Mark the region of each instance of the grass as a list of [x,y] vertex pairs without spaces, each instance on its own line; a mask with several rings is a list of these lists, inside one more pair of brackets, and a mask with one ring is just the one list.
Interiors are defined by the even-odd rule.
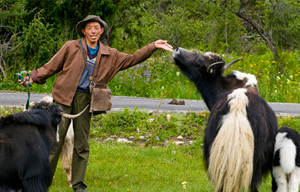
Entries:
[[[122,144],[103,144],[93,140],[91,142],[91,153],[86,178],[86,182],[88,186],[88,191],[99,192],[122,192],[126,191],[151,192],[157,191],[164,192],[172,192],[176,191],[191,192],[199,191],[202,192],[214,191],[207,177],[205,167],[203,160],[202,147],[201,142],[197,142],[192,145],[179,147],[174,145],[170,145],[163,147],[150,148],[129,146]],[[59,166],[54,180],[49,192],[67,192],[72,190],[67,186],[65,176]],[[271,182],[270,175],[264,179],[259,191],[270,191],[271,187]]]
[[[186,192],[197,192],[214,191],[207,177],[203,159],[202,143],[203,133],[209,112],[199,113],[171,114],[171,122],[167,122],[167,114],[163,113],[158,114],[154,113],[147,113],[140,109],[129,110],[125,108],[122,112],[111,112],[107,114],[94,117],[92,121],[90,140],[90,157],[86,176],[87,190],[95,192],[124,192],[128,191],[141,192],[150,192],[154,191],[169,192],[179,191]],[[68,187],[66,179],[59,162],[52,185],[49,192],[70,192],[73,190]],[[112,134],[118,137],[124,137],[146,135],[146,141],[142,146],[137,138],[132,144],[120,144],[113,142],[101,142]],[[279,126],[288,126],[300,132],[300,118],[284,117],[278,117]],[[193,144],[181,146],[177,146],[171,142],[165,142],[170,141],[181,134],[187,139],[194,140]],[[263,181],[258,191],[271,191],[271,179],[269,174]],[[21,108],[11,108],[5,107],[0,109],[1,116],[21,111]],[[161,139],[158,141],[154,139],[157,135]],[[146,120],[154,119],[150,122]]]
[[[172,145],[165,147],[158,147],[154,148],[146,147],[138,147],[112,143],[102,144],[92,139],[91,144],[91,154],[86,177],[86,182],[88,186],[88,191],[103,191],[107,192],[112,191],[116,192],[133,191],[145,192],[154,191],[200,191],[197,189],[205,189],[202,191],[210,191],[211,188],[206,176],[203,162],[201,159],[202,151],[197,149],[202,147],[199,142],[193,146],[179,147]],[[73,191],[67,188],[62,170],[58,170],[58,179],[55,178],[52,186],[49,192],[68,191]],[[182,182],[187,182],[186,186],[188,190],[183,190]]]
[[[203,160],[202,143],[198,141],[191,145],[179,147],[175,145],[170,145],[163,147],[154,147],[156,148],[130,146],[122,144],[117,144],[109,143],[103,144],[93,140],[91,142],[91,153],[86,178],[87,190],[95,192],[122,192],[126,191],[143,192],[173,192],[177,191],[190,192],[212,192],[213,188],[210,183],[207,176],[205,166]],[[59,165],[49,192],[71,192],[72,190],[67,185],[65,176]],[[271,179],[269,174],[263,181],[258,191],[270,191],[271,187]],[[186,182],[185,187],[183,182]]]

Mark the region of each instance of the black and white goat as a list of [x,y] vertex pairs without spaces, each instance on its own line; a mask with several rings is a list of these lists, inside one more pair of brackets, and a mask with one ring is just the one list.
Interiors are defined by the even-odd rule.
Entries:
[[191,52],[181,48],[177,48],[173,53],[173,59],[184,75],[194,82],[198,90],[201,94],[206,104],[210,111],[210,114],[205,131],[204,146],[204,156],[209,177],[216,190],[214,191],[236,192],[243,188],[246,192],[250,187],[251,192],[256,192],[263,175],[272,169],[272,161],[275,138],[278,126],[275,114],[264,99],[260,97],[255,76],[236,71],[224,77],[223,73],[234,61],[226,65],[224,60],[217,54],[211,53],[199,54]]
[[274,153],[272,173],[273,182],[272,187],[273,192],[299,192],[300,174],[300,134],[296,131],[290,128],[286,127],[281,127],[278,131],[276,137]]

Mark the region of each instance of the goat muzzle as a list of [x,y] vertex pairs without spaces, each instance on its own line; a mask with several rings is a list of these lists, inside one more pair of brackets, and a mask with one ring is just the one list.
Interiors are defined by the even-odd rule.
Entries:
[[86,109],[84,109],[79,113],[75,115],[73,115],[62,112],[59,114],[62,116],[69,119],[73,119],[78,117],[84,113],[85,111],[89,106],[89,104],[84,108]]

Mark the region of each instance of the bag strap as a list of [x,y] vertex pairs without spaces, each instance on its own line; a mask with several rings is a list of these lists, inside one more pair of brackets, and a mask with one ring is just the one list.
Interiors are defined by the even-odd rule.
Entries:
[[90,84],[95,87],[95,86],[99,85],[106,86],[108,89],[108,84],[104,83],[97,83],[93,81],[93,79],[92,74],[91,76],[89,70],[86,57],[84,56],[84,52],[81,39],[78,41],[80,42],[80,46],[81,50],[85,63],[86,67],[88,71],[89,76],[90,74],[89,81],[90,79]]

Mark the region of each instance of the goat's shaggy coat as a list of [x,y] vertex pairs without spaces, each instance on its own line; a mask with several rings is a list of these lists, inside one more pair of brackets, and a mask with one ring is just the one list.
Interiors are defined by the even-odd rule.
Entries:
[[273,182],[272,188],[273,192],[298,192],[299,188],[300,178],[300,134],[296,131],[287,127],[281,127],[278,131],[276,138],[274,153],[273,164],[272,172]]
[[[228,95],[228,103],[230,110],[228,114],[223,117],[220,129],[211,147],[210,154],[210,165],[208,168],[208,173],[212,183],[216,183],[215,188],[219,192],[223,187],[223,191],[238,191],[240,186],[247,190],[250,185],[253,171],[254,136],[249,122],[247,116],[246,108],[248,104],[248,99],[245,94],[248,90],[241,88],[233,91],[232,93]],[[229,150],[223,150],[225,149],[231,149]]]
[[22,192],[46,192],[52,181],[52,173],[50,163],[48,159],[51,150],[55,141],[55,135],[57,127],[61,120],[61,114],[62,110],[59,106],[52,103],[40,102],[31,107],[29,111],[22,112],[6,116],[7,117],[1,117],[0,122],[0,190],[5,191],[13,190],[14,191],[22,190]]
[[210,111],[210,114],[205,131],[204,146],[204,156],[210,180],[215,187],[215,191],[236,192],[241,189],[248,190],[249,187],[252,192],[257,191],[257,186],[261,182],[263,174],[271,170],[273,152],[277,127],[277,120],[275,114],[264,99],[260,97],[255,76],[235,71],[225,77],[223,75],[224,70],[228,67],[218,54],[211,53],[199,54],[191,52],[181,48],[177,48],[173,53],[174,62],[189,79],[194,82],[198,90],[201,94],[206,104]]

